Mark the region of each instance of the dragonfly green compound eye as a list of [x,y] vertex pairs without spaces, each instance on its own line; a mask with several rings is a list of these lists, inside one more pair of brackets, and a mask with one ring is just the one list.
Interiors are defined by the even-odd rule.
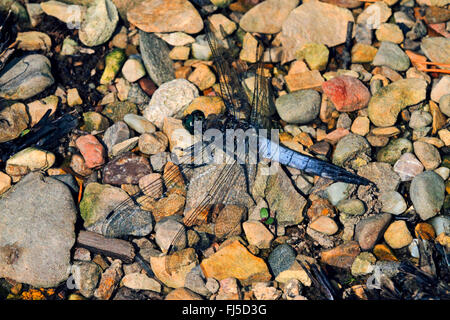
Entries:
[[183,125],[185,129],[189,131],[189,133],[193,135],[194,133],[195,126],[195,122],[198,121],[203,122],[206,118],[203,112],[198,110],[194,111],[190,114],[186,116],[183,120]]

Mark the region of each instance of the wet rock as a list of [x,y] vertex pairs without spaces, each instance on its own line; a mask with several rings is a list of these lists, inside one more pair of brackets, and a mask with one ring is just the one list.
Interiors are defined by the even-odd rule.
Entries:
[[323,83],[322,86],[324,92],[331,100],[338,111],[345,112],[350,112],[364,108],[369,103],[370,93],[366,86],[359,80],[353,77],[347,76],[339,76]]
[[352,132],[361,136],[365,136],[369,133],[370,127],[370,121],[368,117],[364,116],[358,116],[353,122],[351,126],[351,132]]
[[76,210],[70,190],[62,183],[53,179],[47,178],[37,172],[28,175],[1,197],[0,202],[0,277],[5,277],[37,287],[55,287],[60,283],[68,278],[70,269],[70,251],[75,242],[74,226],[76,218]]
[[12,156],[6,163],[6,173],[12,176],[21,176],[26,174],[31,171],[38,170],[45,170],[51,167],[55,162],[55,155],[50,152],[32,147],[28,147]]
[[124,120],[124,116],[128,114],[137,114],[138,112],[137,106],[133,103],[128,101],[117,101],[107,105],[103,110],[102,113],[105,116],[115,123],[119,121],[123,121]]
[[117,259],[113,261],[111,265],[105,270],[101,276],[101,279],[97,289],[95,290],[94,295],[97,299],[102,300],[109,300],[119,285],[120,280],[123,275],[122,266],[122,261]]
[[361,200],[357,199],[349,199],[347,200],[341,200],[337,205],[337,209],[341,212],[355,216],[363,215],[366,211],[364,203]]
[[168,287],[175,288],[179,288],[184,287],[186,277],[193,268],[198,265],[198,257],[193,248],[187,248],[173,253],[172,255],[160,256],[153,256],[150,258],[150,262],[152,270],[155,274],[156,278]]
[[177,79],[161,85],[153,95],[149,104],[145,109],[143,113],[145,118],[155,124],[158,128],[162,127],[164,118],[169,117],[181,118],[185,109],[198,95],[198,89],[188,81],[184,79]]
[[410,64],[409,58],[403,50],[399,46],[394,43],[386,41],[383,41],[380,46],[374,59],[372,63],[376,66],[386,66],[394,70],[399,71],[405,71],[409,68]]
[[269,34],[274,34],[280,32],[283,23],[286,19],[291,11],[298,5],[299,1],[297,0],[270,0],[262,2],[246,12],[240,21],[240,27],[248,32],[253,32]]
[[102,75],[100,80],[100,84],[105,84],[103,85],[109,84],[113,81],[121,69],[126,59],[126,55],[124,50],[119,48],[115,48],[107,54],[105,60],[105,67]]
[[49,59],[43,55],[35,54],[31,54],[17,61],[13,61],[5,67],[3,73],[0,73],[0,97],[11,100],[18,100],[27,99],[39,94],[54,83],[54,79],[51,72],[51,64]]
[[425,168],[427,170],[433,170],[440,166],[441,158],[438,149],[432,145],[421,141],[417,141],[413,143],[414,148],[414,152],[418,158]]
[[400,183],[400,178],[397,173],[393,171],[392,166],[387,163],[379,162],[372,162],[367,165],[362,167],[358,171],[358,175],[366,178],[375,183],[381,192],[386,191],[396,191]]
[[134,25],[146,32],[172,32],[179,31],[194,34],[200,32],[203,28],[203,22],[201,17],[193,5],[189,1],[179,0],[167,0],[153,1],[147,0],[141,2],[133,8],[127,12],[127,19]]
[[443,179],[437,174],[431,171],[426,171],[414,177],[410,187],[410,196],[417,214],[418,213],[422,220],[426,220],[438,214],[444,202],[445,190]]
[[221,249],[201,262],[202,269],[206,278],[212,277],[220,281],[227,278],[237,278],[244,286],[256,281],[267,281],[272,279],[267,266],[263,260],[251,254],[240,242],[236,240]]
[[126,153],[109,162],[103,169],[103,183],[116,185],[127,184],[138,184],[139,180],[144,176],[153,172],[147,159],[141,156],[131,153]]
[[355,239],[359,244],[362,250],[371,250],[382,236],[389,223],[391,220],[391,215],[384,213],[382,214],[378,214],[364,219],[357,223],[355,230]]
[[274,238],[274,236],[261,222],[257,221],[247,221],[243,223],[243,228],[247,239],[250,245],[253,245],[259,248],[270,248],[271,243]]
[[357,242],[353,241],[349,241],[332,249],[321,252],[321,259],[323,263],[336,267],[341,268],[349,269],[360,252],[360,248]]
[[79,261],[74,263],[71,268],[71,272],[75,286],[84,297],[88,298],[92,297],[99,281],[102,270],[99,265],[93,262],[83,261]]
[[368,110],[370,120],[377,126],[382,127],[386,127],[394,125],[397,119],[398,113],[403,109],[408,106],[416,104],[420,102],[426,98],[426,92],[427,84],[425,80],[419,79],[403,79],[394,82],[378,90],[372,97],[369,103]]
[[400,177],[402,181],[411,181],[414,177],[422,172],[424,168],[421,162],[416,158],[414,154],[408,152],[408,153],[403,154],[395,164],[393,169]]
[[86,13],[83,18],[79,32],[79,40],[85,45],[91,47],[100,45],[106,43],[111,37],[115,29],[119,19],[117,8],[111,0],[96,0],[92,5],[87,8]]
[[392,214],[397,215],[401,214],[406,211],[407,207],[407,205],[404,199],[401,194],[395,191],[391,191],[389,192],[381,193],[380,196],[380,200],[382,203],[382,211],[387,213],[391,213]]
[[93,168],[98,167],[104,164],[105,160],[105,151],[103,147],[97,139],[92,135],[87,135],[79,137],[76,141],[76,145],[85,159],[86,166],[89,168]]
[[386,242],[391,248],[395,249],[399,249],[409,245],[413,240],[413,239],[406,225],[406,222],[402,220],[398,220],[391,223],[384,234],[384,238]]
[[[395,139],[390,142],[387,146],[379,150],[377,154],[377,160],[380,162],[386,162],[393,165],[401,158],[403,154],[411,152],[413,148],[412,143],[408,139],[401,138]],[[395,170],[395,166],[393,170],[399,173]]]
[[131,289],[138,290],[148,290],[156,292],[161,292],[161,284],[154,279],[150,278],[144,274],[140,273],[131,273],[126,275],[122,278],[121,283],[122,285]]
[[125,141],[130,138],[130,132],[128,126],[122,121],[118,121],[113,125],[106,130],[104,135],[103,138],[103,142],[105,145],[108,151],[111,151],[113,146],[122,142]]
[[302,90],[287,94],[286,94],[278,98],[275,103],[277,111],[281,118],[288,123],[305,124],[310,122],[317,118],[319,114],[321,100],[320,95],[314,90]]
[[5,120],[0,122],[0,143],[6,142],[14,139],[20,136],[21,133],[28,127],[29,119],[28,113],[25,105],[21,103],[16,103],[12,105],[7,107],[6,107],[0,111],[0,119]]
[[283,23],[282,27],[283,61],[289,61],[293,59],[295,52],[305,44],[313,42],[323,44],[329,47],[333,47],[345,42],[348,21],[354,21],[352,14],[349,10],[329,4],[315,1],[303,3],[303,4],[291,11],[288,17]]
[[276,277],[282,272],[289,269],[295,261],[296,254],[292,247],[286,244],[283,244],[278,246],[273,250],[269,256],[268,261],[271,270],[275,277]]
[[373,272],[375,266],[376,258],[373,254],[366,252],[362,252],[357,256],[352,265],[351,270],[352,275],[356,276],[360,276],[372,273],[372,270]]
[[180,250],[185,248],[187,244],[186,232],[184,226],[180,223],[173,219],[161,219],[155,226],[155,240],[158,245],[163,252],[167,252],[170,246],[173,245],[173,250]]
[[356,164],[362,160],[366,162],[371,159],[367,156],[371,153],[371,148],[369,144],[365,138],[359,135],[350,133],[344,137],[337,142],[336,148],[333,155],[332,162],[339,166],[353,165],[354,162]]

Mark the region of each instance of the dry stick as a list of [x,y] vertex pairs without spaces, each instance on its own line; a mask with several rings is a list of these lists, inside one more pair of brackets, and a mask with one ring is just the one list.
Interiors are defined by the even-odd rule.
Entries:
[[133,262],[135,256],[134,247],[128,242],[124,240],[113,238],[107,238],[97,233],[92,232],[88,231],[80,231],[77,240],[77,245],[84,248],[88,249],[90,251],[106,255],[113,258],[117,258],[127,263]]

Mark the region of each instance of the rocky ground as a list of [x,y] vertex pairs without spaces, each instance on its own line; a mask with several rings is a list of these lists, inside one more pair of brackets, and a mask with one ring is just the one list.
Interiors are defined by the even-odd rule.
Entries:
[[[0,73],[0,144],[26,134],[50,108],[56,117],[70,113],[80,116],[80,125],[51,150],[29,147],[9,157],[1,164],[0,179],[0,299],[196,299],[283,299],[294,300],[317,299],[406,299],[449,298],[448,252],[450,245],[450,183],[450,133],[447,126],[450,115],[450,19],[449,0],[391,0],[371,1],[343,0],[308,1],[288,0],[151,0],[95,0],[39,1],[0,0],[0,11],[13,10],[18,41],[11,61]],[[256,184],[249,195],[241,183],[233,186],[237,201],[216,208],[207,222],[190,227],[183,223],[183,212],[199,198],[218,170],[194,169],[191,176],[178,180],[177,188],[168,191],[164,174],[173,167],[169,152],[191,140],[180,119],[195,109],[214,114],[224,111],[217,77],[205,35],[204,18],[217,28],[222,26],[227,38],[237,40],[238,58],[249,66],[258,61],[257,38],[264,42],[263,60],[275,94],[275,117],[282,128],[281,142],[295,150],[325,159],[373,181],[379,189],[330,181],[287,168]],[[154,181],[160,181],[160,188],[137,201],[141,209],[113,224],[107,217],[116,204],[128,199]],[[181,234],[175,254],[165,255],[179,229]],[[349,21],[354,23],[353,34],[347,37]]]

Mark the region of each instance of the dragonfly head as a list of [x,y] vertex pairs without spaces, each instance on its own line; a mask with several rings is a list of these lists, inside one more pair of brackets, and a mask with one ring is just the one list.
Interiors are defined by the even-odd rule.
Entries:
[[196,126],[195,128],[196,122],[201,122],[201,128],[203,133],[203,129],[204,127],[206,118],[203,112],[199,110],[195,110],[190,114],[185,117],[182,121],[184,128],[188,131],[193,135],[196,128]]

